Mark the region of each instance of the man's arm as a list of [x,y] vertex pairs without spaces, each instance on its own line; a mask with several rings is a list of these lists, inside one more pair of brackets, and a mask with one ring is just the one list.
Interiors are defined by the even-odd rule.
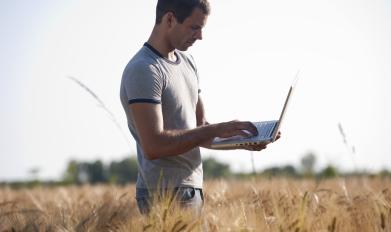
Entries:
[[200,126],[209,125],[209,124],[206,119],[205,114],[204,107],[202,99],[200,95],[198,95],[198,101],[196,107],[196,112],[197,124],[198,128]]
[[[197,125],[198,126],[202,126],[209,125],[209,123],[207,121],[205,116],[205,112],[203,102],[200,95],[199,95],[196,109]],[[249,145],[238,148],[252,151],[258,151],[262,150],[266,148],[267,144],[262,144],[258,145]],[[213,148],[211,148],[210,143],[205,143],[200,146],[208,149],[213,149]],[[223,148],[217,148],[219,149],[214,148],[214,149],[218,150],[229,150],[231,149]],[[277,140],[280,138],[281,134],[279,131],[276,140]]]
[[[243,130],[247,130],[256,135],[257,131],[253,124],[250,122],[233,121],[209,125],[204,124],[194,129],[186,130],[164,130],[161,104],[141,103],[134,103],[129,105],[130,106],[137,132],[140,138],[141,145],[147,158],[152,160],[169,156],[173,156],[181,154],[203,144],[210,144],[213,138],[218,137],[229,137],[237,135],[248,136]],[[197,121],[199,119],[197,115]]]

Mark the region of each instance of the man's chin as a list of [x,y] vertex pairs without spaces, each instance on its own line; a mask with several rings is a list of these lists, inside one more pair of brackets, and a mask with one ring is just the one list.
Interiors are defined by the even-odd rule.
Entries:
[[194,44],[192,43],[187,43],[182,46],[178,48],[177,49],[181,51],[187,51],[189,48],[190,47]]
[[187,51],[190,46],[184,46],[176,49],[179,49],[177,50],[183,51]]

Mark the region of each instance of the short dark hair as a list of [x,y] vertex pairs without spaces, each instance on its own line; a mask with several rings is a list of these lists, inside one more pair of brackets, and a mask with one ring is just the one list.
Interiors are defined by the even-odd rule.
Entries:
[[156,9],[156,19],[155,24],[157,24],[161,23],[163,16],[168,12],[172,12],[175,16],[179,23],[183,23],[184,20],[191,15],[192,11],[197,7],[202,10],[204,14],[209,15],[210,11],[210,6],[208,0],[158,0],[158,1]]

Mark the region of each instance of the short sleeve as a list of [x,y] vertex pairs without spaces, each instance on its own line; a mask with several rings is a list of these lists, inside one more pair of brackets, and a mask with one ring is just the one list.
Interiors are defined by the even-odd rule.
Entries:
[[164,80],[162,75],[158,71],[156,67],[150,64],[149,65],[141,62],[133,64],[125,70],[124,75],[124,86],[126,93],[127,99],[129,104],[138,103],[148,103],[161,104],[161,98],[164,87]]

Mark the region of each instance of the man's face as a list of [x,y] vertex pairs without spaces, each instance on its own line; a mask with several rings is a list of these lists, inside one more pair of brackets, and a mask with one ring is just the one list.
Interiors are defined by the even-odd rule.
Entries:
[[186,51],[189,47],[193,45],[196,40],[202,40],[202,30],[206,23],[207,15],[203,13],[201,9],[195,8],[190,16],[186,18],[182,24],[178,22],[175,23],[170,34],[170,39],[172,46],[181,51]]

